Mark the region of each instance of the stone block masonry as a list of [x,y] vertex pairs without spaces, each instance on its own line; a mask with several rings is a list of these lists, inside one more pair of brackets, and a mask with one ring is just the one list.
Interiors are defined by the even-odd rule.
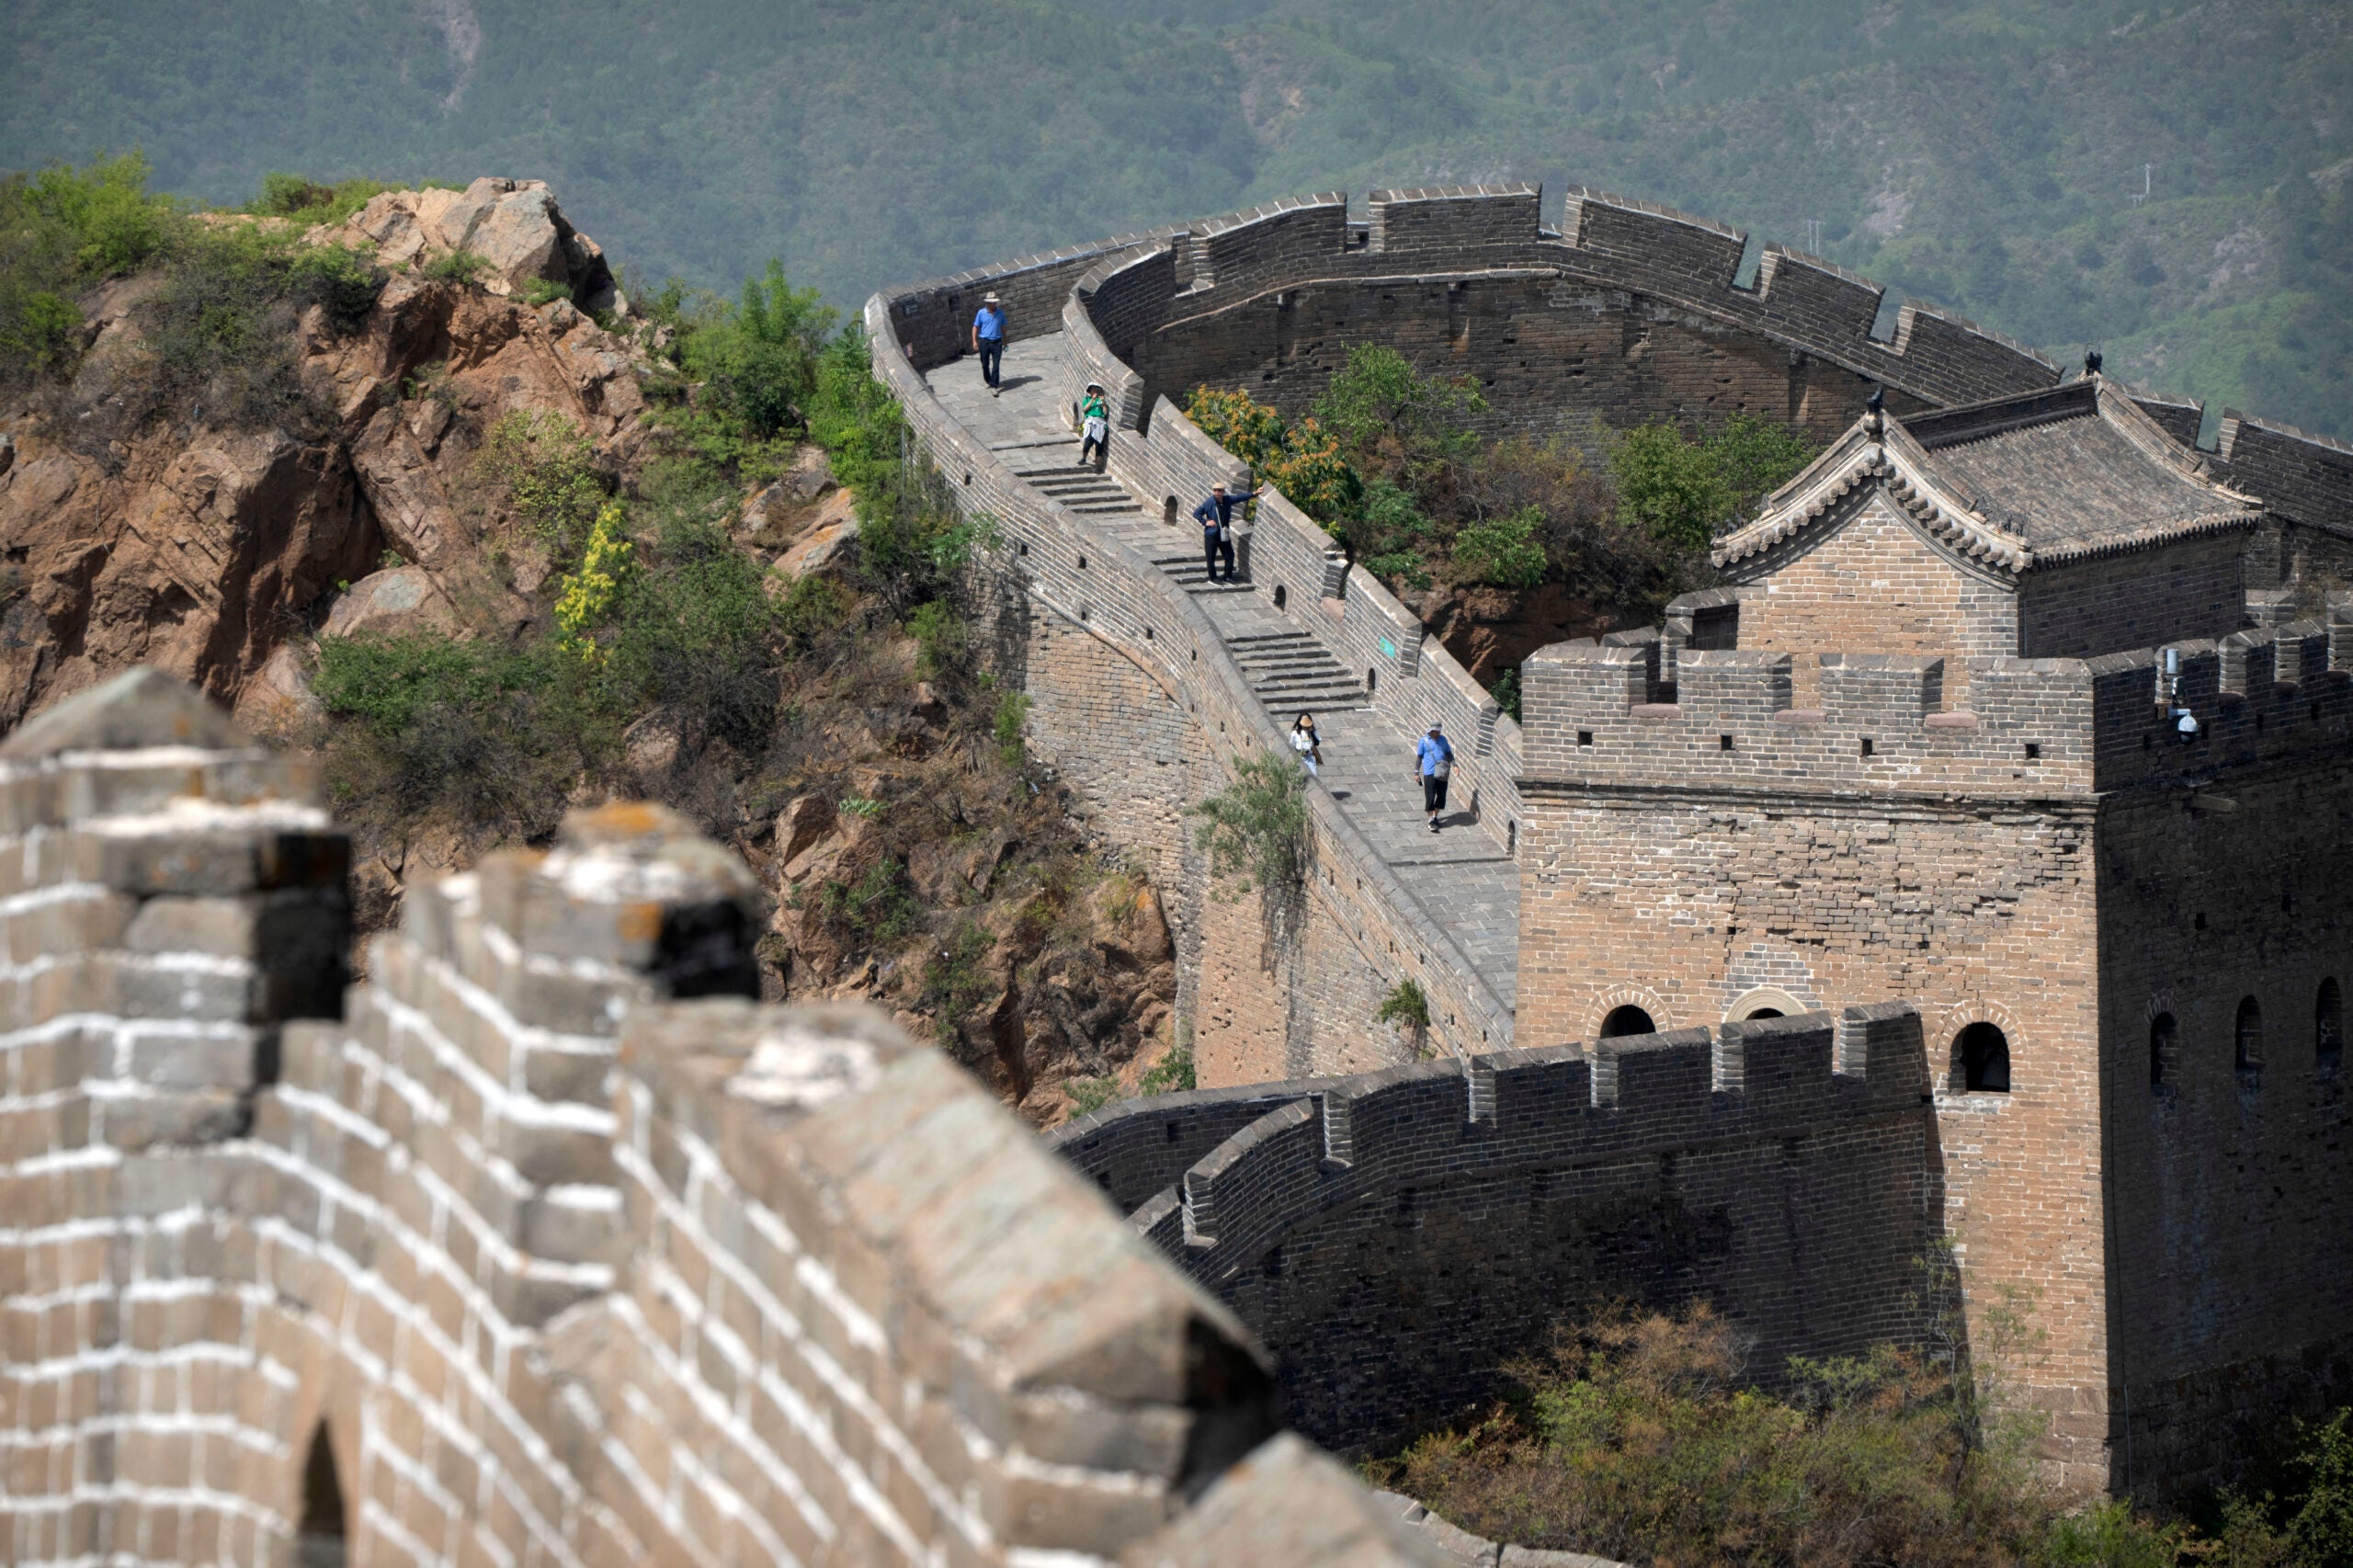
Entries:
[[1267,1358],[1223,1307],[1177,1274],[963,1072],[865,1011],[765,1007],[747,998],[754,883],[746,869],[656,807],[575,812],[551,851],[509,852],[408,897],[402,928],[374,940],[368,984],[343,986],[346,842],[316,807],[309,766],[252,748],[187,687],[139,671],[29,723],[0,749],[0,1555],[16,1563],[972,1563],[1432,1562],[1423,1542],[1332,1461],[1274,1431]]
[[1287,1418],[1309,1436],[1347,1451],[1384,1451],[1418,1429],[1463,1417],[1497,1392],[1498,1366],[1542,1346],[1556,1322],[1612,1299],[1667,1309],[1711,1300],[1756,1341],[1750,1369],[1770,1382],[1789,1357],[1859,1354],[1880,1343],[1918,1345],[1928,1323],[1927,1285],[1919,1267],[1940,1229],[1934,1130],[1916,1014],[1882,1006],[1554,1048],[1121,1105],[1066,1129],[1056,1146],[1123,1204],[1164,1176],[1168,1183],[1133,1204],[1131,1222],[1230,1305],[1275,1352]]

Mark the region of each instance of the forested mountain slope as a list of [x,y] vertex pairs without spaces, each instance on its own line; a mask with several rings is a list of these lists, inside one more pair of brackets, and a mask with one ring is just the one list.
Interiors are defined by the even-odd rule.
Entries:
[[2056,0],[1821,0],[1764,8],[1708,0],[1153,0],[1113,9],[1053,0],[640,6],[585,0],[555,9],[499,0],[384,0],[364,6],[61,0],[17,13],[0,37],[0,167],[142,146],[164,187],[211,200],[243,199],[267,170],[461,178],[488,166],[556,181],[585,224],[645,268],[725,288],[773,254],[844,301],[877,284],[1299,190],[1507,176],[1592,185],[1672,202],[1810,249],[2071,358],[2096,341],[2124,376],[2353,436],[2353,7],[2300,0],[2061,4]]

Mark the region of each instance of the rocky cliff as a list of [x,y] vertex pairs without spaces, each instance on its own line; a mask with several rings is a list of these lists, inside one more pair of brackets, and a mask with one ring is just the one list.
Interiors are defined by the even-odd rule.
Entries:
[[[392,925],[411,882],[464,869],[500,844],[543,841],[566,807],[622,796],[665,801],[741,852],[760,873],[773,915],[759,954],[771,996],[872,1000],[941,1042],[1034,1120],[1134,1080],[1173,1044],[1174,953],[1154,890],[1091,844],[1065,792],[1009,738],[992,682],[963,653],[945,601],[919,647],[904,595],[871,595],[858,562],[857,509],[817,447],[771,437],[756,465],[699,449],[679,425],[720,418],[679,362],[686,317],[654,322],[620,295],[600,247],[572,226],[542,182],[483,178],[464,189],[385,190],[340,222],[301,231],[267,216],[198,214],[199,243],[84,294],[74,363],[0,408],[0,730],[133,664],[161,667],[232,706],[247,729],[317,753],[358,841],[354,882],[362,933]],[[651,608],[653,675],[604,682],[559,710],[545,694],[596,683],[558,622],[565,574],[583,573],[587,517],[619,517],[618,549],[672,596]],[[338,648],[395,666],[406,719],[337,696],[326,664]],[[527,671],[487,700],[473,694],[503,663]],[[294,288],[314,259],[333,288]]]
[[[439,576],[460,571],[480,541],[485,518],[462,502],[466,470],[483,429],[509,410],[556,410],[576,422],[618,472],[643,450],[642,378],[651,368],[599,248],[566,222],[543,183],[483,178],[464,191],[389,191],[344,226],[305,237],[347,246],[382,268],[387,279],[362,319],[345,327],[314,304],[292,329],[305,416],[255,427],[189,404],[127,431],[105,418],[109,390],[139,376],[148,345],[141,312],[160,284],[153,274],[119,280],[81,301],[87,346],[73,387],[0,414],[0,539],[7,603],[0,614],[0,724],[138,662],[184,676],[251,718],[278,719],[301,698],[295,672],[271,660],[290,641],[323,625],[347,592],[365,605],[382,599],[370,577],[390,554]],[[533,283],[560,285],[570,296],[530,306]],[[609,331],[573,298],[604,313]]]

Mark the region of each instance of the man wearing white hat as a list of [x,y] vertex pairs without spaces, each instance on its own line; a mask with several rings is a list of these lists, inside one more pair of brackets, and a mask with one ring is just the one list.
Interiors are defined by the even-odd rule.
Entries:
[[1000,372],[1006,335],[1006,315],[996,292],[991,291],[986,294],[974,320],[972,331],[972,347],[979,357],[983,379],[993,396],[1001,395]]
[[1439,816],[1446,807],[1448,783],[1453,759],[1451,749],[1439,722],[1433,721],[1416,745],[1416,776],[1422,786],[1430,831],[1434,834],[1440,832]]

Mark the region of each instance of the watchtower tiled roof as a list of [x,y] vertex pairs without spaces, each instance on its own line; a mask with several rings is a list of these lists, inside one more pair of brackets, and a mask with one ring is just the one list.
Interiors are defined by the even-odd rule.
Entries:
[[1712,553],[1719,567],[1760,556],[1828,517],[1840,500],[1865,483],[1877,483],[1919,524],[1958,552],[2015,575],[2040,565],[2154,548],[2204,534],[2251,528],[2262,518],[2262,503],[2209,480],[2199,457],[2175,441],[2119,388],[2094,374],[2063,385],[1899,420],[1877,411],[1866,415],[1804,471],[1766,499],[1756,518],[1719,539]]
[[1902,426],[1928,455],[1932,469],[1958,488],[1974,492],[1980,515],[2023,540],[2044,561],[2141,548],[2195,534],[2253,526],[2261,506],[2203,477],[2198,462],[2118,389],[2096,375],[2060,387],[1910,418]]

